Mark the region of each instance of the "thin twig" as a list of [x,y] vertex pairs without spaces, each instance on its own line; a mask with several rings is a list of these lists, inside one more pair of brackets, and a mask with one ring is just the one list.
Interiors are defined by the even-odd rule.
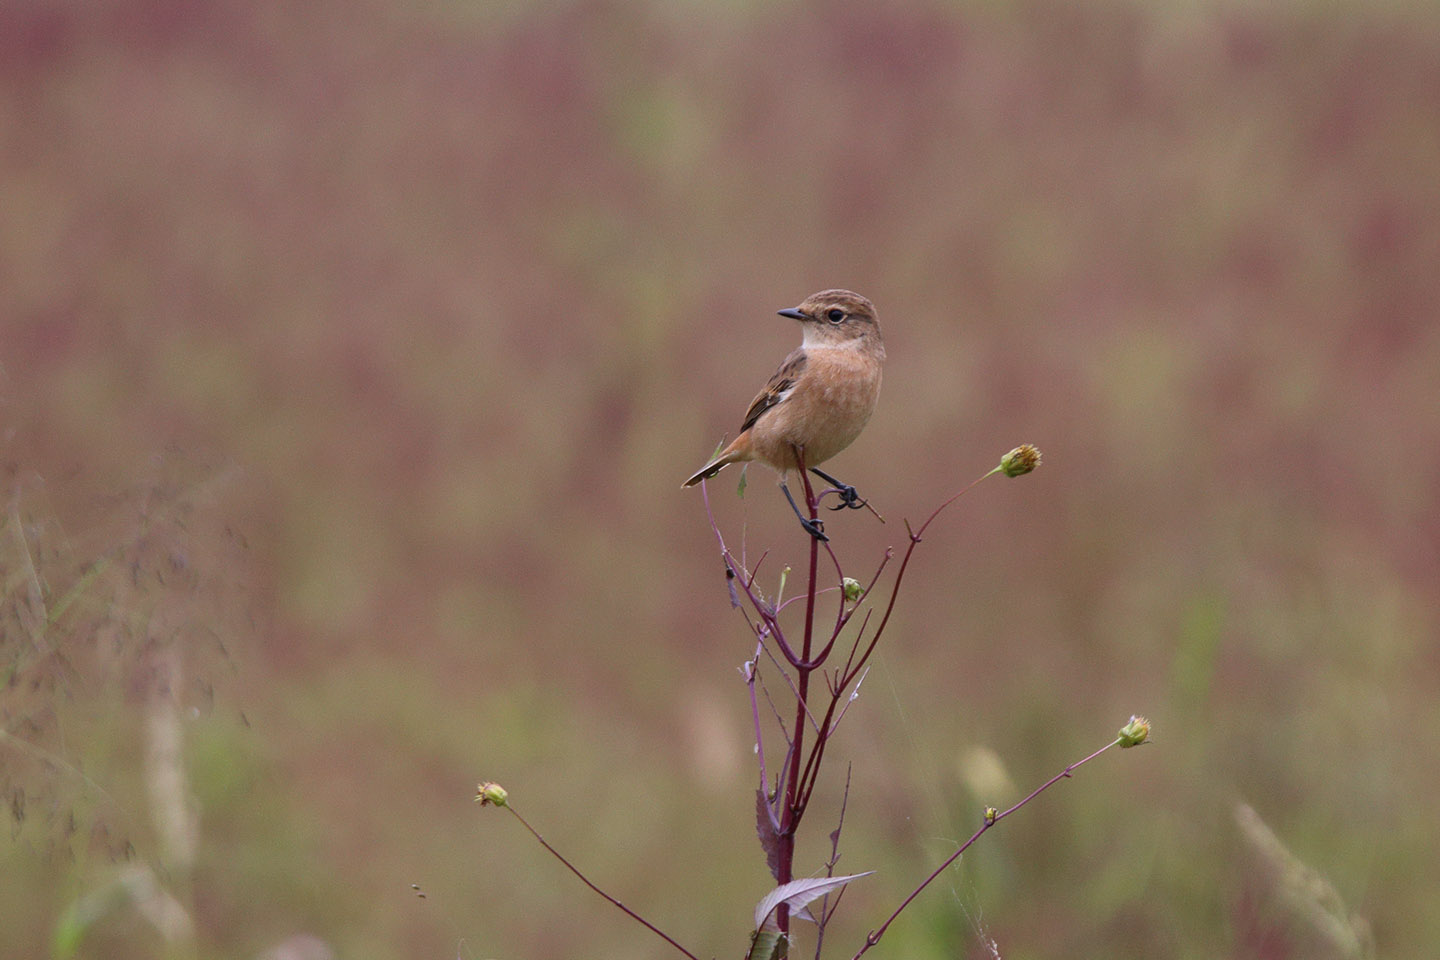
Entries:
[[561,862],[588,887],[616,907],[663,939],[680,952],[693,960],[700,959],[663,931],[593,883],[567,859],[545,840],[508,801],[504,807],[517,818],[542,846]]
[[858,692],[864,680],[868,676],[869,666],[861,674],[851,691],[850,695],[845,699],[845,704],[836,716],[830,730],[832,734],[838,727],[842,721],[845,714],[848,710],[849,705],[855,701],[858,697]]
[[764,647],[763,640],[759,640],[757,646],[755,658],[745,664],[746,685],[748,689],[752,710],[760,781],[763,789],[768,782],[768,775],[766,766],[763,735],[756,693],[756,687],[758,676],[758,663],[760,654]]
[[1007,809],[986,817],[980,828],[963,844],[912,891],[880,927],[868,934],[862,947],[853,955],[852,960],[856,960],[878,943],[890,925],[921,892],[953,863],[988,830],[1035,798],[1060,780],[1070,777],[1076,769],[1122,741],[1118,738],[1083,759],[1071,764],[1059,773],[1042,784],[1021,800]]
[[[799,691],[789,674],[785,671],[784,667],[767,646],[764,651],[767,658],[774,664],[790,690],[795,696],[799,697]],[[784,729],[784,723],[777,710],[776,717],[780,722],[782,729]],[[812,726],[819,727],[812,714],[810,717]],[[807,715],[809,712],[808,703],[806,707]],[[766,688],[767,699],[769,699],[768,690]],[[762,688],[765,686],[762,681]],[[771,701],[773,710],[773,701]]]
[[901,562],[884,615],[864,653],[846,677],[846,684],[868,660],[885,630],[896,603],[907,568],[916,546],[920,543],[927,528],[945,509],[984,480],[998,472],[1001,468],[997,467],[976,479],[940,504],[916,531],[911,529],[908,518],[905,522],[910,535],[910,541]]
[[[836,827],[830,835],[832,849],[830,858],[826,862],[825,875],[831,878],[834,874],[834,869],[840,859],[839,844],[848,803],[848,796],[854,764],[847,764],[847,774]],[[815,956],[816,960],[820,960],[826,928],[832,916],[838,908],[846,888],[842,887],[832,903],[828,894],[822,899],[820,912],[816,921],[817,929]]]

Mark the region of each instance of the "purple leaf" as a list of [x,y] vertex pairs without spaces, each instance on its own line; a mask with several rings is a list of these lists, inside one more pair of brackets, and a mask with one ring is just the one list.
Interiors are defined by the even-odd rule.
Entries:
[[778,929],[778,922],[775,915],[779,906],[783,903],[789,906],[792,916],[815,922],[806,909],[808,904],[821,897],[839,890],[852,880],[872,874],[874,870],[859,874],[836,877],[825,877],[795,880],[777,887],[764,897],[757,906],[755,914],[755,926],[757,931]]
[[763,788],[756,788],[756,825],[758,838],[762,847],[766,854],[766,860],[773,877],[778,881],[781,850],[781,841],[769,804],[767,796]]

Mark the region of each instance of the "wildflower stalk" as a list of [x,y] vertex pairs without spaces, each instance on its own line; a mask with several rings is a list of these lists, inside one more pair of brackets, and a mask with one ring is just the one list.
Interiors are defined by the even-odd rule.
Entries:
[[[888,549],[870,582],[862,590],[857,582],[846,578],[831,543],[822,543],[834,571],[838,601],[835,621],[823,643],[816,633],[816,607],[820,591],[819,564],[822,541],[811,536],[808,576],[803,597],[805,612],[798,649],[786,636],[779,622],[780,611],[792,601],[767,602],[755,582],[755,575],[728,548],[712,513],[706,483],[702,488],[707,514],[721,551],[731,589],[738,583],[741,593],[758,619],[749,621],[761,644],[770,637],[795,675],[786,678],[796,698],[794,717],[787,734],[787,752],[773,790],[763,774],[764,745],[757,735],[757,750],[761,760],[761,834],[777,885],[793,881],[796,836],[816,786],[828,743],[851,697],[889,623],[911,559],[925,532],[943,511],[980,482],[998,472],[1017,477],[1039,465],[1039,452],[1026,445],[1006,454],[1001,463],[939,504],[916,529],[907,522],[908,542],[878,624],[870,631],[872,608],[868,608],[843,665],[825,676],[824,710],[812,700],[812,674],[826,665],[842,632],[866,600],[895,555]],[[809,520],[818,523],[820,500],[835,489],[816,491],[801,459],[799,469]],[[790,913],[784,904],[776,911],[779,931],[788,936]],[[758,656],[747,669],[746,679],[752,690],[759,664]],[[815,739],[807,750],[806,724],[815,727]]]
[[[1028,443],[1005,454],[998,465],[942,501],[917,527],[905,522],[908,539],[886,598],[871,603],[872,593],[896,556],[888,547],[868,583],[846,577],[830,541],[810,536],[808,574],[803,594],[784,598],[789,567],[783,568],[773,600],[757,582],[757,571],[768,554],[762,554],[751,568],[727,546],[711,507],[706,482],[700,483],[707,516],[720,550],[732,605],[739,609],[756,638],[755,654],[742,668],[754,720],[759,781],[756,800],[757,832],[777,887],[759,902],[747,960],[778,960],[790,949],[790,919],[808,919],[818,926],[814,955],[819,958],[826,928],[848,883],[868,874],[834,876],[850,783],[848,772],[838,823],[830,836],[830,857],[824,865],[825,878],[795,879],[796,838],[812,798],[829,742],[864,680],[873,654],[887,629],[915,551],[941,513],[985,479],[997,473],[1018,478],[1040,465],[1040,452]],[[985,808],[982,825],[908,894],[883,923],[868,934],[851,960],[857,960],[878,942],[907,907],[988,830],[1112,747],[1130,748],[1148,741],[1150,723],[1137,715],[1120,730],[1116,739],[1059,772],[1006,810]],[[692,960],[699,959],[664,932],[596,885],[540,835],[509,803],[507,793],[495,783],[480,784],[478,802],[507,808],[543,847],[593,891]],[[848,507],[868,506],[849,487],[815,490],[799,449],[796,453],[809,524],[818,532],[821,500],[837,493]],[[768,767],[758,692],[762,692],[787,746],[782,761]],[[788,720],[759,675],[762,663],[774,664],[795,700],[793,720]],[[803,628],[799,638],[788,638],[780,622],[781,613],[792,604],[804,602]],[[863,606],[865,611],[841,665],[826,669],[842,634]],[[821,592],[836,594],[837,608],[827,636],[817,630],[817,608]],[[822,546],[834,575],[834,584],[822,588],[819,579]],[[808,904],[820,899],[818,916]],[[824,690],[811,676],[819,670]]]
[[[758,640],[755,658],[746,664],[744,674],[750,693],[760,774],[757,825],[776,882],[782,887],[793,882],[796,838],[814,791],[829,742],[850,701],[855,698],[875,650],[888,627],[915,551],[932,525],[944,511],[982,481],[998,473],[1014,478],[1032,472],[1041,462],[1040,452],[1028,443],[1006,453],[999,464],[941,502],[917,527],[905,522],[908,539],[883,606],[866,603],[896,554],[888,549],[867,585],[845,576],[831,542],[811,536],[808,575],[803,596],[768,602],[754,572],[729,549],[714,517],[704,483],[702,489],[707,515],[721,552],[734,604],[741,608]],[[769,658],[780,669],[796,701],[793,721],[786,730],[787,752],[772,786],[767,773],[755,685],[767,639],[772,640],[779,655]],[[1110,744],[1069,766],[1005,811],[987,808],[982,826],[908,895],[883,924],[870,933],[854,957],[858,957],[875,945],[894,921],[919,894],[993,826],[1112,746],[1130,747],[1146,741],[1149,725],[1136,716]],[[816,634],[821,546],[834,569],[835,586],[822,589],[837,592],[837,612],[828,637]],[[824,669],[840,636],[862,606],[867,608],[842,664],[830,672]],[[798,457],[809,521],[818,524],[820,500],[839,489],[815,490],[802,459]],[[778,618],[783,609],[804,598],[803,632],[798,640],[787,638]],[[788,939],[790,911],[784,903],[775,911],[780,935]],[[816,957],[833,905],[813,918],[819,927]],[[826,872],[831,872],[838,855],[839,825],[831,835],[832,853]],[[822,670],[825,694],[815,691],[811,675]],[[814,740],[807,743],[806,726],[814,727]],[[872,628],[872,613],[880,612]]]
[[886,920],[876,929],[870,932],[859,950],[853,955],[852,960],[857,960],[880,940],[889,927],[917,896],[946,870],[985,833],[1004,819],[1017,811],[1061,780],[1069,778],[1080,767],[1117,745],[1124,747],[1140,745],[1148,738],[1149,722],[1139,717],[1132,717],[1130,723],[1122,728],[1117,738],[1084,758],[1069,765],[1010,807],[1002,811],[986,808],[981,826],[909,894]]
[[590,889],[637,922],[643,925],[691,960],[700,959],[655,925],[598,886],[546,840],[509,802],[507,791],[498,784],[491,782],[482,782],[477,789],[476,801],[483,806],[492,805],[505,809],[516,818],[537,841]]
[[[814,668],[811,657],[818,583],[817,578],[820,539],[812,536],[810,540],[809,571],[807,585],[804,628],[801,652],[801,664],[796,666],[797,701],[789,754],[789,772],[786,782],[785,805],[780,822],[780,851],[778,883],[783,885],[793,880],[793,868],[795,837],[804,808],[800,801],[800,780],[805,730],[808,713],[810,675]],[[819,504],[801,454],[797,457],[808,511],[812,522],[819,522]],[[789,928],[789,907],[782,903],[776,912],[780,934],[787,935]],[[817,751],[825,733],[823,726],[818,733]]]

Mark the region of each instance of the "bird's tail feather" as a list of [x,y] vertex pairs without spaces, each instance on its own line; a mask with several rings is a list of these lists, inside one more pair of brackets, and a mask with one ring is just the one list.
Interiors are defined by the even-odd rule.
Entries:
[[733,460],[722,456],[704,466],[682,484],[682,488],[687,488],[696,485],[702,481],[713,477]]

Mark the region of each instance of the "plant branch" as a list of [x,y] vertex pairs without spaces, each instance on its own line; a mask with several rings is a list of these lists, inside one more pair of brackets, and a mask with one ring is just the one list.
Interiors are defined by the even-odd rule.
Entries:
[[517,811],[507,801],[503,805],[535,838],[540,844],[576,876],[588,887],[634,920],[643,925],[691,960],[700,960],[696,956],[663,931],[593,883],[565,857],[545,840],[541,834]]
[[869,659],[885,630],[896,603],[907,568],[916,546],[920,543],[926,530],[939,514],[985,479],[1002,470],[997,466],[945,500],[930,514],[918,530],[912,530],[907,520],[906,525],[910,541],[902,559],[890,597],[881,620],[864,653],[846,674],[841,686],[849,684]]
[[988,807],[982,826],[949,857],[912,891],[879,928],[869,933],[860,949],[853,955],[852,960],[856,960],[871,948],[876,945],[892,923],[925,888],[936,879],[987,831],[1061,780],[1070,777],[1076,769],[1113,747],[1123,742],[1123,738],[1118,738],[1084,758],[1070,765],[1038,787],[1025,797],[1004,811],[997,811]]
[[768,775],[766,766],[763,733],[758,705],[756,690],[759,657],[763,648],[763,640],[757,642],[757,648],[755,658],[744,665],[744,672],[752,709],[760,785],[763,791],[768,785]]
[[[808,704],[809,680],[813,668],[810,664],[812,646],[818,571],[819,539],[813,535],[810,539],[810,551],[805,618],[800,662],[796,663],[797,703],[789,756],[789,768],[785,786],[785,806],[781,813],[779,872],[778,882],[782,885],[792,880],[795,838],[804,809],[799,788],[806,720],[810,719]],[[797,469],[802,481],[807,508],[812,522],[818,521],[818,503],[805,466],[803,450],[796,448]],[[789,932],[789,907],[782,904],[777,912],[778,928],[783,935]],[[817,734],[817,749],[823,744],[825,727],[821,725]]]
[[[847,808],[853,765],[847,765],[847,774],[836,827],[830,834],[831,854],[825,865],[825,876],[830,877],[834,876],[834,869],[840,859],[839,844]],[[820,960],[827,925],[838,907],[844,892],[843,887],[832,903],[828,895],[823,898],[819,915],[817,919],[817,931],[815,953],[816,960]]]

